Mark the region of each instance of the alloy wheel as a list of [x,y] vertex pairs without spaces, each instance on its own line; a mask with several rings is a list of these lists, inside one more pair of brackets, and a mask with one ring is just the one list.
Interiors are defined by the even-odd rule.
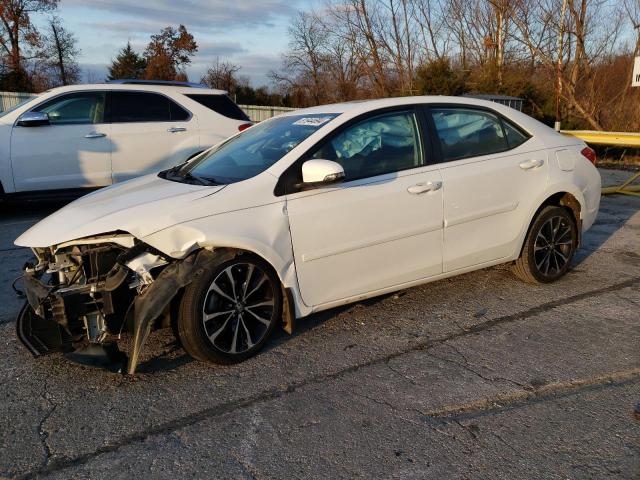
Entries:
[[223,270],[215,277],[206,294],[202,312],[202,321],[206,335],[211,343],[217,350],[229,354],[240,354],[246,352],[259,343],[267,333],[271,324],[275,306],[274,286],[268,275],[257,266],[251,263],[234,263]]
[[571,259],[574,239],[572,232],[573,226],[567,219],[561,216],[552,216],[543,224],[537,234],[534,245],[534,259],[536,268],[540,274],[549,277],[557,275],[565,269]]

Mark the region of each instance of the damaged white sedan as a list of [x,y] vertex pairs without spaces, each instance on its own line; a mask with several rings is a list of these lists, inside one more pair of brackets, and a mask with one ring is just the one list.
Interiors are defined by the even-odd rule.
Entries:
[[[231,138],[182,165],[95,192],[72,203],[35,225],[15,241],[17,245],[31,247],[37,260],[25,266],[24,283],[27,299],[17,321],[18,336],[35,356],[57,351],[87,359],[98,349],[115,364],[128,360],[127,372],[134,374],[142,346],[152,328],[172,325],[186,351],[198,360],[222,363],[240,362],[259,351],[278,323],[291,333],[295,319],[310,313],[492,265],[511,262],[518,277],[531,282],[552,282],[567,272],[583,232],[593,224],[600,202],[600,180],[593,151],[579,140],[565,137],[523,114],[502,105],[468,98],[440,97],[409,97],[323,106],[297,111],[263,122]],[[134,335],[127,357],[117,346],[125,331]]]

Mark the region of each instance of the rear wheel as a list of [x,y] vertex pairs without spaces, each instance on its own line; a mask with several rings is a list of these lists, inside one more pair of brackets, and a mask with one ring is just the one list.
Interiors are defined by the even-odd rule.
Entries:
[[516,261],[514,267],[514,273],[522,280],[532,283],[548,283],[556,280],[565,274],[568,270],[577,246],[578,233],[576,223],[574,219],[567,209],[555,206],[546,206],[535,219],[528,234],[520,256]]
[[186,352],[198,360],[226,364],[237,363],[254,355],[263,347],[281,317],[282,299],[279,280],[268,264],[259,258],[248,254],[244,254],[218,264],[214,263],[207,268],[205,272],[186,288],[182,299],[178,322],[178,334]]

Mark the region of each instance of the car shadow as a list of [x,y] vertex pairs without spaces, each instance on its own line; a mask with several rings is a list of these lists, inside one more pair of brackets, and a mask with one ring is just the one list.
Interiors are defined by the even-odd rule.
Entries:
[[[300,319],[296,323],[293,333],[289,335],[282,328],[277,328],[263,349],[259,354],[268,352],[298,336],[305,334],[320,326],[325,322],[334,318],[340,314],[359,305],[371,307],[398,293],[394,292],[377,297],[319,312]],[[138,364],[136,373],[150,375],[158,374],[176,370],[196,361],[185,352],[177,338],[165,346],[164,352]],[[233,368],[233,366],[215,365],[219,369]],[[168,329],[163,329],[168,334]]]
[[139,363],[136,369],[136,373],[143,374],[153,374],[172,371],[180,368],[195,361],[195,360],[186,353],[182,347],[178,339],[175,339],[171,345],[170,343],[168,350],[159,355]]
[[576,252],[573,262],[573,268],[577,267],[585,261],[593,254],[600,249],[628,222],[630,218],[640,210],[640,199],[635,197],[619,195],[602,196],[602,198],[598,215],[592,227],[583,236],[580,249]]

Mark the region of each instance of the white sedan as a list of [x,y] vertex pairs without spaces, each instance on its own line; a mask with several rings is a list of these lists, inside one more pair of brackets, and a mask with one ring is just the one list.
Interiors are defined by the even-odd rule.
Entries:
[[25,232],[15,244],[32,248],[37,260],[26,268],[24,282],[28,300],[18,318],[19,337],[36,356],[54,351],[72,352],[80,362],[101,345],[115,360],[121,331],[131,331],[135,338],[128,359],[128,371],[133,374],[144,339],[153,327],[172,324],[187,353],[200,360],[223,363],[239,362],[259,352],[278,323],[290,332],[296,319],[321,310],[502,263],[513,263],[515,275],[529,282],[552,282],[567,273],[583,232],[592,225],[598,211],[601,185],[594,152],[581,141],[563,136],[519,111],[486,101],[453,97],[411,97],[328,105],[301,110],[263,122],[219,144],[185,164],[98,191],[73,202]]

